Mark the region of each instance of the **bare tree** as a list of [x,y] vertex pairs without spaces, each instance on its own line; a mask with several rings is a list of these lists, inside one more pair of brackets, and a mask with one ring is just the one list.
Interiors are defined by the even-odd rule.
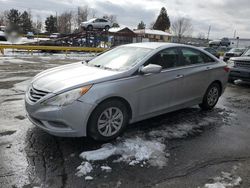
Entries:
[[77,27],[79,27],[79,26],[81,23],[82,22],[86,21],[88,17],[90,11],[88,7],[89,6],[86,6],[82,7],[77,7],[77,11],[75,15],[74,16],[75,22]]
[[151,22],[149,25],[149,29],[153,29],[153,27],[155,23],[156,22]]
[[90,11],[90,16],[91,18],[95,18],[97,13],[97,11],[95,9],[91,8]]
[[58,30],[60,33],[67,34],[71,33],[72,27],[72,20],[73,16],[72,12],[66,12],[62,13],[62,14],[58,16]]
[[205,34],[201,32],[199,34],[198,32],[197,38],[200,39],[205,39]]
[[113,27],[117,27],[118,26],[119,28],[119,25],[117,21],[117,16],[115,15],[110,14],[110,15],[107,14],[103,16],[103,18],[109,20],[111,22],[112,26]]
[[6,25],[6,16],[4,12],[0,12],[0,26]]
[[172,31],[174,35],[178,37],[178,42],[180,42],[183,36],[184,36],[188,35],[192,33],[192,25],[191,20],[187,18],[186,18],[183,17],[179,18],[172,23],[171,28]]
[[34,30],[36,33],[40,33],[42,29],[43,25],[43,23],[40,15],[37,15],[36,17],[36,21],[33,21],[33,26]]

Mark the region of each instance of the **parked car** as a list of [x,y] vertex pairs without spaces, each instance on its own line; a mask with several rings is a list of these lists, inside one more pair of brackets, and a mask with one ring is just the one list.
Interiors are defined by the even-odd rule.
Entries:
[[27,39],[34,39],[34,33],[32,32],[27,32],[27,36],[26,34]]
[[232,49],[224,54],[223,60],[226,62],[227,61],[232,57],[236,57],[240,56],[244,53],[246,49],[244,48],[232,48]]
[[59,33],[53,33],[48,37],[51,39],[55,39],[60,38],[61,34]]
[[215,46],[225,46],[226,47],[230,46],[231,43],[229,39],[227,38],[223,38],[219,40],[214,40],[209,42],[209,45],[210,47]]
[[108,29],[111,28],[112,25],[110,21],[102,18],[94,18],[89,20],[85,22],[83,22],[81,23],[81,27],[88,30],[99,29],[105,29],[106,31],[110,30]]
[[215,57],[220,58],[220,54],[213,48],[209,47],[202,47],[200,48],[210,53],[215,56]]
[[0,31],[0,41],[7,41],[7,39],[5,33],[2,31]]
[[229,82],[234,83],[235,80],[240,79],[244,81],[250,81],[250,49],[248,49],[242,56],[238,57],[232,57],[228,62],[231,68],[230,74],[229,77]]
[[26,92],[25,103],[28,118],[37,126],[53,135],[71,137],[90,136],[97,140],[106,141],[115,138],[121,134],[128,123],[132,123],[162,114],[183,108],[199,104],[202,109],[212,109],[216,104],[225,89],[228,78],[229,70],[225,62],[218,59],[206,51],[186,45],[166,43],[135,43],[118,47],[111,50],[100,55],[88,62],[81,62],[53,68],[43,72],[34,77]]

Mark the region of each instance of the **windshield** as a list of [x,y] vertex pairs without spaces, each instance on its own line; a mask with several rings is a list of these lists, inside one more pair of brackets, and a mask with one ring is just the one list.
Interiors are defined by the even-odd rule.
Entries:
[[246,50],[243,48],[234,48],[229,51],[230,52],[244,52]]
[[241,56],[250,56],[250,49],[249,49]]
[[97,67],[110,69],[117,70],[123,70],[128,69],[134,66],[148,54],[153,49],[134,47],[128,47],[122,46],[124,47],[118,47],[103,54],[88,62],[87,64],[90,65]]

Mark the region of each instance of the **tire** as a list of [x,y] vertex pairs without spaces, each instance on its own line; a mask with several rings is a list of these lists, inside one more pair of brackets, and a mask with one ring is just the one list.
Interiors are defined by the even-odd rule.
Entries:
[[108,31],[110,28],[110,26],[106,25],[108,26],[105,26],[104,30],[105,28],[105,31]]
[[87,28],[87,30],[91,31],[92,29],[93,31],[93,26],[92,25],[88,25]]
[[229,78],[228,81],[229,83],[234,84],[234,81],[236,80]]
[[212,83],[208,88],[203,98],[203,102],[200,104],[199,105],[201,109],[206,110],[211,110],[217,103],[219,99],[221,92],[221,88],[219,84],[217,83]]
[[[109,100],[104,102],[97,106],[97,107],[92,113],[89,120],[88,125],[88,135],[94,139],[94,140],[101,141],[107,141],[112,140],[119,136],[124,130],[128,123],[129,117],[128,109],[127,108],[125,104],[119,100]],[[110,113],[112,111],[112,115],[110,118]]]

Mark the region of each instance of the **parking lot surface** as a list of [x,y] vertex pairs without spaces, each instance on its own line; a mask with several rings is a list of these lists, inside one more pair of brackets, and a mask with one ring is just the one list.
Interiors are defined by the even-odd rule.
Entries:
[[[215,109],[206,112],[202,111],[196,106],[188,108],[129,125],[124,135],[108,145],[104,145],[87,138],[61,138],[52,136],[33,126],[28,120],[25,114],[24,103],[24,93],[31,77],[45,69],[90,58],[92,54],[77,56],[71,55],[36,55],[32,56],[24,55],[20,56],[16,54],[0,58],[0,187],[82,187],[163,187],[184,188],[206,187],[217,184],[246,188],[250,188],[250,84],[238,81],[234,84],[229,84]],[[111,150],[115,152],[98,160],[89,160],[83,157],[86,153],[79,157],[81,153],[88,151],[100,152],[100,147],[105,151]],[[89,164],[92,170],[86,173],[85,169],[84,164]],[[123,159],[119,160],[121,155]]]

